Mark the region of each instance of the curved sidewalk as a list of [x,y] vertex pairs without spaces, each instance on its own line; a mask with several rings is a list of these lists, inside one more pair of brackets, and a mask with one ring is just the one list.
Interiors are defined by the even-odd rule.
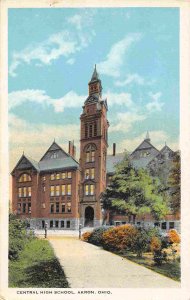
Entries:
[[128,260],[104,250],[96,246],[81,241],[75,237],[64,236],[60,237],[52,236],[48,238],[64,270],[71,288],[156,288],[154,287],[161,288],[163,287],[168,288],[180,288],[180,283],[152,271],[142,266],[140,266]]

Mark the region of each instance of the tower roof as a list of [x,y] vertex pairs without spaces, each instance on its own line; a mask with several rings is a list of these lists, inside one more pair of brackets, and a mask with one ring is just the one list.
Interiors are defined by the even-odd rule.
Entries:
[[99,77],[96,67],[96,63],[94,69],[90,82],[92,82],[100,80]]

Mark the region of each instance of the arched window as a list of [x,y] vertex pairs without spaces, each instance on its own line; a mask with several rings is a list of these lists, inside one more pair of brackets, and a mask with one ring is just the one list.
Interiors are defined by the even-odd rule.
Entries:
[[85,150],[86,154],[86,162],[94,162],[95,160],[95,145],[93,145],[91,144],[87,146]]
[[31,181],[32,180],[30,175],[26,173],[23,173],[19,178],[19,182],[24,182]]

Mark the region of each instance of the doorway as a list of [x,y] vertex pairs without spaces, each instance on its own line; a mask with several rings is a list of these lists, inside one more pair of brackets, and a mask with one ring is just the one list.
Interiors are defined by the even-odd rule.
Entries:
[[94,222],[94,209],[92,207],[88,206],[87,208],[86,206],[85,213],[85,222],[84,226],[87,227],[93,227],[94,223],[93,220]]

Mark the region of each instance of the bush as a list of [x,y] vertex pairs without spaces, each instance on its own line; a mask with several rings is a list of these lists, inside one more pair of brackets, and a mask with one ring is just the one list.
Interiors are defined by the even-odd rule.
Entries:
[[19,252],[24,248],[26,241],[33,238],[31,235],[28,235],[26,230],[27,226],[27,221],[15,218],[14,216],[10,216],[9,219],[9,253],[8,255],[10,260],[18,259],[19,255]]
[[88,242],[92,243],[93,244],[98,246],[102,246],[103,244],[103,233],[107,231],[110,228],[108,227],[101,227],[94,229],[91,234],[88,240]]
[[152,253],[153,253],[160,250],[162,246],[161,240],[157,237],[155,236],[153,237],[152,238],[150,244],[150,248]]
[[150,234],[148,230],[142,228],[138,228],[138,229],[135,235],[134,234],[134,239],[132,245],[132,251],[136,253],[138,257],[142,257],[142,254],[148,250],[149,248],[150,237],[149,234]]
[[86,232],[82,234],[82,240],[86,242],[90,241],[89,240],[90,235],[91,237],[91,232]]
[[108,250],[119,251],[127,250],[132,248],[134,240],[134,238],[137,234],[137,229],[133,226],[128,224],[126,225],[119,226],[117,227],[111,228],[105,231],[102,236],[103,243],[103,247]]
[[180,237],[179,235],[175,229],[171,229],[170,231],[169,229],[168,235],[169,243],[174,244],[179,244],[180,242]]
[[165,262],[167,259],[167,254],[163,251],[161,250],[163,249],[158,249],[160,250],[156,250],[154,251],[154,255],[153,257],[154,261],[157,266],[161,266],[164,260]]

